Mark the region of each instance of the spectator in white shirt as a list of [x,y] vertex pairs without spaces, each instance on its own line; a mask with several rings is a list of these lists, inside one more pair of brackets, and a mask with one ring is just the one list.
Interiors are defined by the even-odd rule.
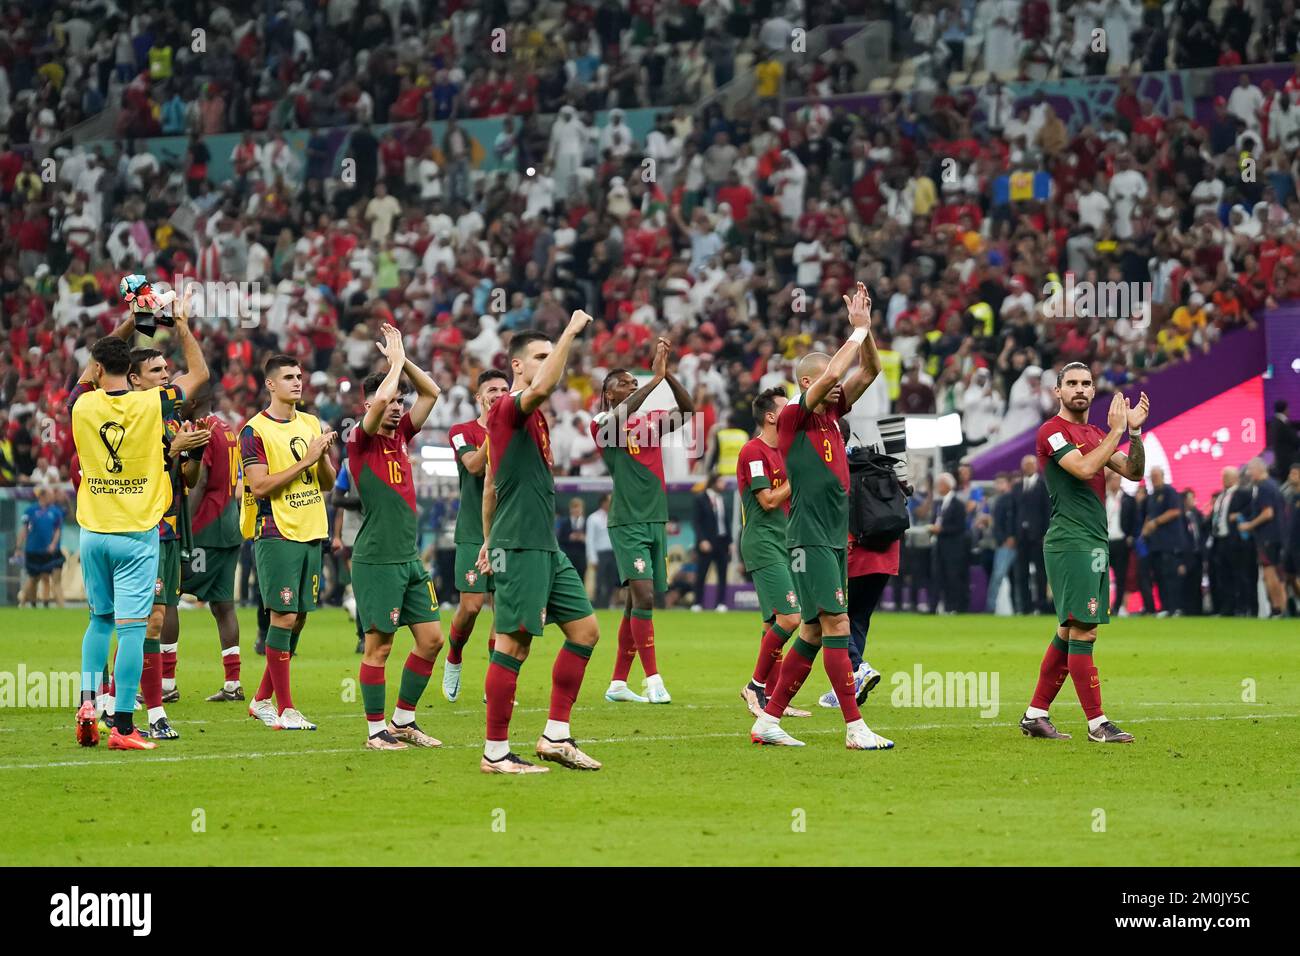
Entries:
[[822,266],[825,251],[812,227],[804,229],[802,240],[795,245],[793,251],[793,262],[796,267],[796,283],[811,294],[815,294],[821,282]]
[[1242,121],[1251,130],[1259,130],[1259,112],[1266,101],[1260,89],[1252,84],[1248,74],[1241,73],[1238,86],[1234,88],[1228,99],[1227,111]]
[[1114,207],[1115,235],[1117,239],[1129,239],[1133,234],[1132,218],[1137,207],[1148,195],[1148,185],[1146,177],[1136,166],[1131,155],[1121,155],[1117,161],[1117,170],[1110,182],[1109,195]]
[[1095,231],[1099,234],[1104,223],[1108,220],[1112,204],[1110,200],[1100,188],[1100,183],[1104,181],[1104,176],[1098,175],[1097,179],[1091,184],[1085,186],[1083,191],[1078,198],[1078,214],[1080,223],[1092,226]]
[[400,203],[388,193],[386,185],[382,182],[378,182],[375,187],[375,195],[366,206],[365,217],[371,224],[371,238],[380,241],[387,239],[391,231],[393,222],[401,213]]

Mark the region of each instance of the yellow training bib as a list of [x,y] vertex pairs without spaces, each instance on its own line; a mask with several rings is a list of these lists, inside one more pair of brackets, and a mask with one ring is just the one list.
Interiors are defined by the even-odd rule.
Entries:
[[160,388],[114,394],[97,389],[79,396],[72,409],[72,430],[83,478],[77,493],[77,522],[82,528],[99,533],[142,532],[157,527],[172,499],[172,488],[166,474],[162,443],[165,435]]
[[[326,538],[328,534],[328,520],[324,496],[320,487],[315,467],[302,474],[269,498],[271,517],[281,537],[293,541],[310,542]],[[274,474],[290,468],[306,454],[310,442],[322,433],[318,418],[299,411],[291,421],[280,422],[260,412],[246,423],[261,439],[267,458],[268,474]],[[242,530],[246,538],[262,536],[262,522],[257,518],[260,510],[264,515],[265,509],[251,493],[249,482],[245,480],[244,502],[241,511]]]

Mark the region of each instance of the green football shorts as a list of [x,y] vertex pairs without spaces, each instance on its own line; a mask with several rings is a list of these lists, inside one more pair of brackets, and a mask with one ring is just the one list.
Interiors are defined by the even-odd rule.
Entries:
[[559,551],[494,549],[489,551],[495,579],[495,632],[505,634],[524,632],[539,636],[547,623],[562,624],[594,614],[586,589],[567,555]]
[[477,561],[482,544],[462,543],[455,544],[454,570],[457,590],[463,593],[491,593],[495,588],[494,575],[481,573],[477,568]]
[[155,583],[153,604],[171,607],[178,607],[181,591],[181,542],[177,539],[160,541],[158,574]]
[[757,593],[759,609],[763,616],[764,621],[771,621],[779,614],[800,614],[799,598],[788,563],[783,562],[749,570]]
[[358,617],[363,630],[391,633],[404,626],[439,621],[439,604],[432,580],[421,561],[413,560],[404,563],[374,564],[354,561],[352,565],[353,585]]
[[803,612],[805,624],[817,621],[822,613],[835,614],[847,613],[847,581],[846,548],[835,548],[824,546],[800,545],[791,548],[791,572],[799,605]]
[[667,591],[667,550],[665,524],[661,522],[643,522],[609,527],[609,533],[621,584],[625,585],[629,580],[653,580],[655,592],[663,593]]
[[230,602],[234,600],[234,585],[241,550],[240,546],[223,548],[196,546],[191,549],[188,560],[183,563],[181,571],[182,591],[193,595],[200,600],[213,603]]
[[258,581],[264,605],[270,611],[282,613],[306,613],[318,608],[322,556],[321,541],[300,542],[277,538],[260,538],[255,541],[254,550]]
[[1071,621],[1082,624],[1109,624],[1109,610],[1110,592],[1108,568],[1108,552],[1104,546],[1091,551],[1050,551],[1043,553],[1048,584],[1051,589],[1059,623],[1064,625]]

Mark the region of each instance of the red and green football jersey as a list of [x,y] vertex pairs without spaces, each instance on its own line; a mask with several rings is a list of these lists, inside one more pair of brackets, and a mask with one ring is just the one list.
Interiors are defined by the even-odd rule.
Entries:
[[742,508],[742,526],[740,542],[740,555],[747,569],[752,570],[787,562],[789,557],[787,540],[789,501],[784,502],[781,507],[770,510],[764,509],[758,501],[757,492],[766,489],[778,489],[787,482],[785,466],[778,448],[767,445],[761,438],[753,438],[743,446],[738,456],[736,473]]
[[661,447],[658,440],[659,419],[666,413],[660,410],[643,415],[635,415],[622,422],[622,436],[610,433],[618,423],[618,416],[605,412],[598,414],[590,424],[591,432],[613,481],[613,493],[608,523],[609,527],[641,523],[666,523],[668,519],[667,495]]
[[804,405],[805,396],[784,406],[778,418],[778,443],[792,489],[787,540],[789,546],[819,546],[846,549],[848,529],[848,485],[849,477],[846,452],[839,426],[839,418],[849,410],[841,391],[839,404],[818,415]]
[[1108,548],[1108,528],[1104,505],[1105,491],[1105,469],[1101,470],[1090,480],[1085,482],[1071,475],[1059,463],[1064,456],[1076,448],[1085,455],[1098,447],[1106,438],[1106,432],[1093,424],[1077,424],[1067,421],[1058,414],[1041,426],[1037,433],[1036,450],[1040,472],[1046,482],[1051,504],[1051,517],[1043,543],[1044,551],[1090,551]]
[[555,531],[555,492],[552,471],[553,461],[547,423],[540,407],[527,415],[520,407],[521,391],[501,398],[493,406],[488,415],[488,457],[495,487],[496,501],[489,542],[494,549],[559,551]]
[[241,473],[240,446],[236,435],[229,425],[215,415],[196,425],[210,429],[211,437],[204,449],[202,462],[207,470],[207,481],[193,517],[194,545],[210,548],[225,548],[241,546],[243,540],[240,525],[240,502],[235,494]]
[[353,560],[360,563],[391,564],[419,560],[418,541],[418,508],[407,442],[417,434],[408,414],[403,414],[392,436],[369,434],[360,426],[355,427],[347,447],[349,472],[358,491],[362,507],[362,523],[353,546]]
[[474,475],[465,467],[464,458],[482,447],[487,439],[487,429],[475,419],[454,425],[449,432],[449,437],[456,460],[459,483],[459,505],[454,536],[455,543],[476,544],[481,545],[484,541],[482,519],[482,499],[484,483],[484,475]]

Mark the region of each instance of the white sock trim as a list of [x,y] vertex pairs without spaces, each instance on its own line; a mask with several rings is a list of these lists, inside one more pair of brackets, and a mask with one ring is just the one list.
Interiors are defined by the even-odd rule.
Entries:
[[372,737],[378,733],[384,731],[386,728],[386,723],[382,720],[377,721],[367,720],[368,734]]
[[1098,729],[1103,723],[1107,722],[1107,718],[1104,713],[1096,718],[1090,719],[1088,722],[1088,728],[1090,732]]
[[240,647],[236,645],[232,647],[221,650],[221,657],[234,656],[238,656],[240,652]]
[[510,751],[510,745],[508,740],[499,741],[485,740],[484,755],[490,760],[498,760],[506,756]]
[[1031,707],[1026,708],[1025,717],[1029,719],[1044,718],[1049,717],[1049,711],[1042,709]]
[[401,727],[408,726],[415,723],[415,711],[397,707],[394,711],[392,721],[395,726]]
[[553,741],[560,741],[571,737],[570,727],[569,722],[562,722],[548,719],[546,723],[543,735]]
[[165,707],[152,707],[148,709],[147,718],[149,723],[152,724],[157,720],[166,717]]
[[160,644],[160,651],[163,653],[173,653],[177,651],[178,647],[178,643],[174,643],[170,644]]

